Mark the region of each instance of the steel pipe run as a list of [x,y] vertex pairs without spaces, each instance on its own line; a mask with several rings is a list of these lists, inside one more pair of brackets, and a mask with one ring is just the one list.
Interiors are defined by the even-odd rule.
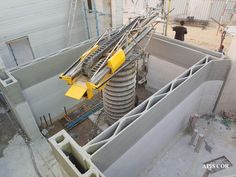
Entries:
[[104,109],[108,116],[107,115],[107,120],[110,125],[122,117],[127,113],[134,108],[135,104],[135,98],[136,78],[136,61],[134,61],[124,68],[111,79],[107,84],[104,89],[103,95],[103,99]]

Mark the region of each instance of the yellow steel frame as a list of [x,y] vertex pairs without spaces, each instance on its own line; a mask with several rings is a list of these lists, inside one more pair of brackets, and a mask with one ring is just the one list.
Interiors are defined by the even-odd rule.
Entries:
[[72,85],[65,95],[72,98],[80,100],[83,97],[85,97],[89,99],[93,98],[95,89],[96,90],[102,90],[106,84],[103,84],[101,87],[101,84],[111,77],[111,75],[121,67],[125,61],[125,54],[123,50],[121,49],[120,49],[108,60],[107,65],[107,67],[110,68],[111,72],[106,74],[102,79],[97,85],[91,82],[76,83],[72,83]]
[[[83,54],[80,58],[80,61],[82,61],[87,57],[93,53],[97,50],[99,49],[99,45],[95,44],[97,45],[95,45],[90,49]],[[68,76],[63,73],[58,77],[61,79],[67,82],[68,86],[69,85],[75,84],[74,83],[76,79],[72,78],[72,76]]]

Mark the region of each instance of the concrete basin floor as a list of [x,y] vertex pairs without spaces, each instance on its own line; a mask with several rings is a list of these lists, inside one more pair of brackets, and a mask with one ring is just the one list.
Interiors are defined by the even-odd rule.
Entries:
[[167,149],[162,155],[154,159],[152,164],[149,165],[145,171],[141,176],[150,177],[202,177],[206,169],[204,168],[203,163],[214,159],[223,156],[225,156],[234,165],[229,168],[209,175],[211,177],[236,176],[236,141],[235,137],[236,127],[236,123],[231,121],[230,127],[225,126],[222,122],[222,117],[216,117],[216,118],[208,120],[204,118],[200,118],[197,123],[196,127],[198,130],[198,132],[204,134],[205,138],[205,141],[202,145],[199,153],[194,152],[196,141],[194,145],[189,145],[191,135],[183,132],[176,136],[176,140],[174,144]]

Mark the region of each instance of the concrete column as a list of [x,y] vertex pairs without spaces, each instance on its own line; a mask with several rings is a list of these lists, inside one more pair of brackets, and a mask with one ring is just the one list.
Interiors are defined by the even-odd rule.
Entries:
[[189,145],[193,145],[198,133],[198,130],[196,129],[194,129],[194,131],[192,135],[191,139],[189,143]]
[[5,97],[8,104],[12,112],[20,125],[30,139],[33,140],[38,138],[42,136],[37,125],[33,114],[30,107],[24,98],[21,88],[18,82],[8,71],[4,69],[4,65],[2,65],[1,58],[0,59],[0,89]]
[[202,134],[200,134],[198,138],[197,144],[196,145],[194,151],[195,152],[199,153],[201,147],[204,139],[204,135]]

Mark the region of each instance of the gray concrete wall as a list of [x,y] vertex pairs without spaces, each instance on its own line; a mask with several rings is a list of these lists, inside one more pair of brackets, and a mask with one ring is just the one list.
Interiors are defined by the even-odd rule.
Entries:
[[[211,55],[210,56],[218,58],[218,59],[223,57],[222,53],[221,53],[207,49],[203,48],[200,47],[186,42],[181,41],[166,37],[167,36],[157,35],[159,34],[154,34],[152,38],[153,40],[158,39],[163,41],[161,42],[167,41],[165,42],[173,45],[176,46],[176,45],[181,47],[188,48],[190,53],[191,51],[195,52],[200,53],[207,55]],[[189,58],[186,63],[189,64],[188,60],[189,61],[192,61],[197,58],[194,57],[193,59]],[[175,53],[179,55],[177,51],[176,53],[176,50],[170,51],[172,50],[167,50],[167,51]],[[184,54],[181,55],[184,56]],[[178,60],[178,58],[175,59]],[[160,50],[155,50],[158,51]],[[193,56],[195,56],[194,54]],[[180,61],[180,58],[179,59]]]
[[[172,110],[159,122],[149,131],[145,135],[114,163],[107,169],[104,173],[106,177],[122,177],[126,176],[133,177],[141,176],[141,175],[149,165],[151,165],[152,161],[162,154],[171,143],[176,137],[187,126],[188,120],[191,115],[195,113],[206,113],[210,111],[214,106],[215,101],[219,92],[214,88],[221,88],[222,84],[222,81],[209,81],[202,84],[196,89],[186,98],[182,101]],[[214,94],[214,98],[208,100],[208,94]],[[207,92],[204,89],[209,88]],[[200,105],[203,103],[204,107]],[[214,91],[209,90],[213,89]]]
[[55,53],[41,58],[39,58],[23,66],[18,67],[11,69],[10,70],[11,74],[18,80],[20,84],[22,89],[25,89],[43,81],[49,79],[49,78],[62,73],[65,69],[69,67],[75,60],[79,58],[82,53],[88,49],[92,44],[92,42],[86,41],[84,42],[79,44],[68,48],[66,48]]
[[22,93],[22,91],[18,82],[11,74],[7,71],[2,70],[0,73],[0,89],[3,94],[6,101],[13,114],[22,128],[30,139],[35,139],[40,138],[41,134],[35,121],[34,116],[28,103],[25,99]]
[[[107,28],[112,27],[111,21],[112,23],[111,14],[111,0],[99,0],[101,1],[92,0],[93,4],[93,11],[90,11],[92,12],[86,14],[85,19],[85,20],[87,19],[86,23],[88,23],[90,36],[92,39],[92,37],[96,37],[101,34],[104,33]],[[87,9],[87,0],[84,0],[84,4]]]
[[[168,129],[170,134],[168,141],[169,140],[173,139],[176,134],[185,126],[186,118],[192,113],[211,113],[215,104],[220,89],[223,83],[229,65],[229,61],[223,62],[219,61],[215,62],[211,62],[203,67],[202,65],[200,70],[198,66],[194,66],[199,69],[199,70],[186,80],[184,78],[184,74],[179,77],[181,82],[177,88],[168,89],[168,85],[149,98],[150,100],[154,99],[155,101],[150,101],[151,107],[145,102],[144,102],[121,119],[120,123],[122,126],[122,120],[131,119],[131,115],[139,116],[133,119],[135,120],[125,128],[118,131],[114,130],[110,132],[110,134],[105,135],[109,130],[106,131],[87,144],[90,145],[95,144],[98,140],[101,142],[106,140],[109,141],[92,155],[92,160],[103,172],[108,173],[109,171],[113,174],[108,175],[121,176],[125,174],[122,171],[126,171],[127,176],[135,176],[142,171],[142,160],[146,155],[148,156],[145,163],[146,165],[151,162],[154,154],[149,156],[148,154],[155,151],[149,150],[156,142],[158,144],[159,148],[167,146],[165,139],[163,141],[155,141],[157,138],[149,139],[149,144],[144,143],[138,151],[142,153],[134,153],[134,155],[131,149],[137,145],[143,136],[146,136],[146,133],[155,126],[162,122],[166,117],[168,123],[172,118],[173,124],[161,128],[157,131],[166,131],[163,129]],[[181,109],[176,109],[179,110],[173,114],[177,116],[168,117],[167,115],[179,105]],[[126,158],[130,158],[129,162],[134,159],[133,163],[124,163],[122,155]],[[201,88],[192,98],[190,95],[200,87]],[[187,99],[189,95],[191,99],[182,104],[183,100]],[[131,150],[132,154],[124,155]],[[210,97],[206,96],[210,93],[214,95]],[[222,70],[218,72],[215,71],[221,68]],[[118,173],[118,169],[124,169],[119,172]],[[189,108],[190,112],[184,108]],[[179,122],[176,126],[174,122]],[[102,138],[103,134],[106,138]],[[112,173],[116,169],[115,174]],[[116,168],[118,163],[119,164],[118,168]],[[205,85],[201,86],[203,82]],[[158,103],[154,104],[157,100]],[[167,128],[171,125],[170,129]],[[173,82],[179,82],[174,80]],[[115,124],[114,127],[118,127]],[[114,166],[110,165],[114,163]]]
[[[19,1],[14,0],[10,1],[0,1],[0,14],[1,20],[0,24],[1,28],[0,31],[1,35],[0,42],[0,52],[5,63],[7,68],[16,66],[11,54],[5,42],[18,38],[25,36],[28,36],[32,47],[33,52],[36,58],[43,56],[65,47],[65,42],[69,9],[70,5],[70,0],[49,1],[45,0],[34,2],[27,0]],[[80,27],[85,27],[84,22],[82,17],[79,22],[80,30],[78,27],[76,31],[80,34],[80,38],[77,42],[87,39],[86,31]],[[76,40],[78,38],[75,36]]]
[[[59,80],[58,76],[80,56],[88,47],[92,45],[92,42],[85,42],[80,44],[73,47],[68,48],[51,55],[41,58],[39,58],[28,64],[10,70],[11,74],[18,82],[22,90],[24,98],[28,103],[31,109],[37,123],[39,123],[39,118],[44,115],[48,115],[49,112],[53,118],[64,112],[63,111],[63,106],[69,108],[77,104],[78,101],[65,97],[64,94],[68,88],[64,81]],[[151,60],[149,72],[148,82],[151,88],[160,88],[170,81],[185,69],[181,66],[177,65],[181,65],[182,61],[178,62],[174,57],[169,57],[170,52],[163,57],[159,52],[155,53],[150,49],[150,53],[162,59],[160,60]],[[177,46],[178,46],[179,51],[183,51],[185,54],[188,49],[186,47],[182,47],[178,44],[173,44],[169,42],[164,42],[157,38],[154,40],[152,40],[152,45],[157,45],[157,47],[165,47],[171,50]],[[186,56],[180,56],[181,59],[187,56],[188,61],[187,65],[192,65],[196,60],[200,60],[203,54],[196,51],[192,51],[193,55],[198,57],[192,58],[187,52]],[[159,77],[155,77],[157,74]]]
[[93,42],[88,41],[74,47],[66,49],[51,56],[39,59],[23,67],[20,67],[11,71],[12,76],[17,80],[19,84],[25,100],[27,101],[31,109],[37,123],[40,123],[40,116],[51,114],[53,119],[64,111],[64,106],[70,108],[78,104],[78,100],[71,99],[65,96],[64,95],[69,87],[65,82],[59,79],[59,75],[79,57]]
[[23,66],[12,69],[10,71],[1,69],[0,76],[0,89],[6,98],[9,105],[19,123],[26,133],[31,139],[35,139],[41,136],[38,127],[37,123],[40,123],[39,117],[44,115],[47,116],[49,112],[53,118],[64,112],[63,111],[63,107],[71,108],[71,107],[76,105],[79,102],[64,96],[64,95],[68,87],[65,82],[59,79],[59,73],[61,73],[79,57],[88,47],[92,45],[93,41],[86,41],[78,45],[68,48],[62,50],[52,55],[43,58],[39,58],[28,64]]
[[112,0],[110,1],[111,3],[111,11],[112,23],[112,27],[118,27],[123,25],[123,1],[117,0]]
[[171,81],[177,76],[184,72],[187,69],[169,62],[164,59],[162,59],[152,56],[150,56],[148,61],[148,65],[147,84],[147,89],[155,90],[156,91],[160,89],[165,86],[165,85]]
[[105,176],[120,177],[126,176],[133,177],[140,176],[152,162],[156,158],[171,144],[176,137],[186,126],[190,115],[196,113],[211,113],[214,107],[228,70],[230,64],[230,60],[212,60],[212,58],[206,57],[190,68],[149,98],[91,141],[83,147],[83,152],[86,152],[91,155],[87,156]]
[[[97,166],[104,172],[109,166],[132,146],[145,134],[145,130],[149,130],[159,121],[184,99],[204,82],[213,80],[220,81],[219,83],[212,83],[205,87],[202,92],[207,99],[202,100],[198,105],[197,110],[199,109],[209,114],[213,109],[217,98],[224,80],[230,64],[229,60],[224,61],[214,57],[223,57],[219,53],[199,48],[195,46],[160,36],[154,35],[150,42],[147,49],[150,54],[154,56],[153,61],[154,61],[152,69],[160,68],[166,66],[167,73],[162,72],[163,77],[166,74],[163,84],[173,77],[173,73],[181,72],[185,68],[190,68],[178,77],[180,79],[175,79],[171,82],[177,84],[168,84],[151,97],[149,99],[153,101],[146,101],[123,117],[120,122],[114,123],[110,129],[104,132],[89,143],[86,147],[89,153],[92,153],[92,159]],[[151,79],[152,80],[154,88],[159,89],[159,85],[154,86],[158,81],[155,71],[154,74],[149,74],[149,84]],[[180,84],[182,89],[178,88],[175,92],[170,91]],[[121,133],[119,133],[125,126],[129,126]],[[106,154],[112,154],[112,157],[107,158]],[[154,103],[160,101],[160,105],[156,104],[154,109]],[[133,121],[135,121],[133,125],[126,125]],[[158,67],[157,64],[161,60],[162,64]],[[145,121],[144,117],[148,117],[149,121]],[[168,98],[162,100],[162,98],[168,96]],[[122,148],[118,145],[122,142]],[[173,71],[168,73],[171,69],[171,65]],[[170,96],[169,92],[174,94]],[[112,140],[110,142],[109,136]],[[142,112],[146,112],[143,115]],[[152,120],[154,122],[148,122]],[[134,131],[138,129],[140,131]],[[152,105],[150,110],[150,105]]]
[[[88,155],[82,148],[82,147],[78,145],[75,141],[65,130],[62,130],[49,138],[49,142],[52,148],[54,154],[57,160],[61,166],[61,169],[63,173],[63,177],[104,177],[104,176],[96,166],[92,163],[91,159],[89,159],[87,155]],[[70,153],[70,155],[77,161],[69,159],[65,152]],[[77,167],[79,166],[80,168]],[[84,169],[83,171],[81,170]]]
[[65,82],[59,79],[59,75],[55,75],[55,76],[43,81],[23,90],[23,94],[25,98],[29,104],[33,113],[38,124],[40,124],[40,119],[44,114],[47,118],[48,117],[48,113],[50,113],[53,119],[60,114],[64,112],[64,105],[66,108],[70,108],[74,106],[80,102],[77,100],[72,99],[68,97],[64,96],[67,91],[69,87]]
[[236,74],[236,38],[235,36],[232,40],[232,42],[229,50],[227,55],[229,56],[232,62],[232,66],[230,71],[226,82],[220,99],[216,109],[216,112],[219,112],[223,110],[225,111],[229,111],[236,112]]
[[188,47],[188,46],[183,45],[186,43],[180,41],[172,40],[171,39],[165,40],[167,38],[160,36],[154,36],[150,41],[150,42],[147,48],[147,52],[148,52],[152,55],[158,57],[158,58],[166,60],[166,61],[174,64],[184,68],[188,68],[192,66],[195,63],[202,59],[205,55],[205,54],[200,51],[197,51],[197,49],[193,49]]
[[[207,54],[211,54],[211,51],[200,50],[196,47],[191,45],[164,37],[156,35],[154,35],[149,44],[147,48],[147,52],[149,52],[150,56],[148,60],[148,65],[147,84],[147,88],[156,91],[160,89],[175,78],[177,76],[184,72],[184,71],[203,58]],[[145,39],[142,44],[145,45]]]
[[[171,41],[171,39],[154,36],[148,49],[151,55],[155,56],[152,60],[158,59],[166,62],[166,67],[173,64],[173,68],[189,67],[189,68],[131,111],[108,128],[84,146],[77,152],[87,153],[86,158],[91,161],[97,168],[107,176],[118,177],[128,176],[131,177],[138,177],[152,161],[155,156],[162,152],[163,149],[166,148],[179,132],[185,127],[190,115],[196,113],[211,113],[214,108],[231,63],[230,60],[223,60],[215,57],[221,57],[221,54],[203,49],[176,41]],[[68,159],[61,155],[57,155],[65,161]],[[59,147],[52,144],[55,150]],[[68,163],[72,169],[74,164]],[[155,78],[155,73],[150,76]],[[69,138],[62,141],[68,142]],[[62,162],[61,166],[65,166]]]

